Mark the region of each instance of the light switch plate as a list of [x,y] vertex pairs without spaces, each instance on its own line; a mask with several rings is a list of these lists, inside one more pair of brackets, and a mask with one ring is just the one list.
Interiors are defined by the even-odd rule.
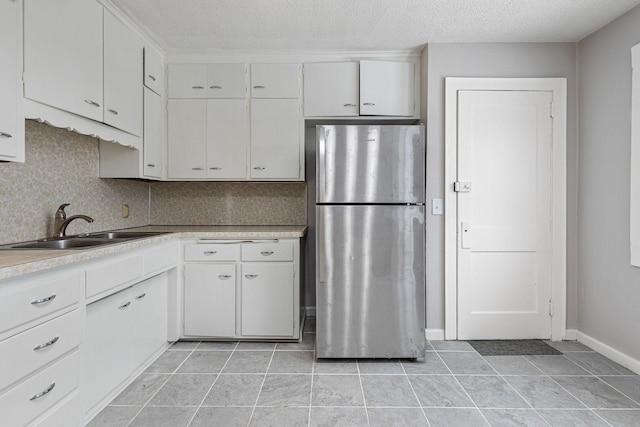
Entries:
[[443,215],[443,199],[433,199],[431,200],[432,204],[432,215]]

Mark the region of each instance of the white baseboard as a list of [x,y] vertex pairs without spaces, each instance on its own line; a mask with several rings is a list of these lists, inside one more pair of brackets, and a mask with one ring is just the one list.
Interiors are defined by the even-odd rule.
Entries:
[[579,331],[577,331],[577,341],[589,347],[612,360],[629,369],[637,374],[640,374],[640,361],[612,347],[594,338]]
[[578,331],[574,329],[567,329],[565,332],[565,336],[564,340],[571,341],[575,341],[579,338],[577,338],[578,334]]
[[427,340],[436,341],[444,340],[445,338],[444,329],[425,329],[425,336]]

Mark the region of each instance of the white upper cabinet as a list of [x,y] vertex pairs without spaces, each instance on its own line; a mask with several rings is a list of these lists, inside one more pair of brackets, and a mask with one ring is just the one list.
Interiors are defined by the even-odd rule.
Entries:
[[203,64],[170,64],[168,67],[168,98],[207,98],[207,66]]
[[360,61],[360,115],[402,116],[414,116],[414,64],[409,62],[375,61]]
[[90,0],[24,0],[24,63],[25,97],[70,112],[98,121],[103,121],[103,7],[97,2]]
[[207,67],[207,98],[245,98],[247,94],[246,83],[246,65],[239,63],[237,64],[209,64]]
[[143,45],[132,32],[112,15],[105,11],[104,18],[104,123],[138,136],[142,136],[143,126]]
[[359,116],[359,93],[358,62],[325,63],[308,63],[304,65],[304,116]]
[[246,99],[209,99],[207,103],[207,177],[225,179],[245,179],[247,175],[248,118],[248,105]]
[[20,54],[21,35],[21,1],[0,0],[0,65],[0,113],[0,161],[11,161],[24,162],[24,121],[18,108],[19,98],[19,71],[21,67]]
[[162,101],[162,97],[148,88],[144,88],[144,116],[143,163],[143,173],[145,177],[157,178],[159,179],[164,177],[164,152],[165,148],[164,129],[164,106]]
[[207,150],[206,134],[207,128],[207,101],[196,99],[169,99],[168,107],[168,178],[206,178]]
[[164,95],[164,65],[162,56],[154,50],[148,47],[144,47],[144,85],[159,95]]
[[411,62],[361,60],[357,62],[319,63],[305,63],[304,68],[304,113],[305,117],[378,116],[417,117],[418,113],[415,107],[416,90],[415,83],[415,64]]
[[300,98],[300,64],[251,64],[251,98]]

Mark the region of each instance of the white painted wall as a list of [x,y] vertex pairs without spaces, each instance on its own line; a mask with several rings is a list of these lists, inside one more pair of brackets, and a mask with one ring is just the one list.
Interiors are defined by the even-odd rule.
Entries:
[[640,361],[640,340],[637,335],[640,322],[640,268],[629,266],[629,190],[630,167],[631,47],[640,42],[640,6],[578,43],[579,95],[579,146],[578,237],[579,286],[578,291],[578,329],[583,333]]
[[[567,328],[573,329],[577,328],[577,247],[576,230],[577,160],[576,109],[577,105],[576,82],[576,44],[570,43],[525,44],[521,43],[495,44],[463,44],[435,43],[428,46],[427,100],[427,204],[433,198],[443,198],[445,186],[444,175],[444,77],[567,77],[568,97],[568,145],[567,209],[568,213],[567,266]],[[444,329],[444,216],[433,216],[429,214],[427,218],[427,329]]]

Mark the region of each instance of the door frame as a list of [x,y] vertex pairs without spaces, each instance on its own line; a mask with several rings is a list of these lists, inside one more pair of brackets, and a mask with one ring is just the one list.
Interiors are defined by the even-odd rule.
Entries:
[[457,340],[458,332],[457,257],[458,249],[457,224],[457,194],[453,189],[453,184],[457,178],[457,122],[458,100],[457,92],[461,90],[480,91],[544,91],[551,92],[553,105],[552,114],[552,196],[552,258],[551,275],[552,297],[551,340],[564,340],[566,331],[566,279],[567,187],[567,87],[566,78],[464,78],[446,77],[445,82],[445,208],[444,288],[445,300],[445,340]]

